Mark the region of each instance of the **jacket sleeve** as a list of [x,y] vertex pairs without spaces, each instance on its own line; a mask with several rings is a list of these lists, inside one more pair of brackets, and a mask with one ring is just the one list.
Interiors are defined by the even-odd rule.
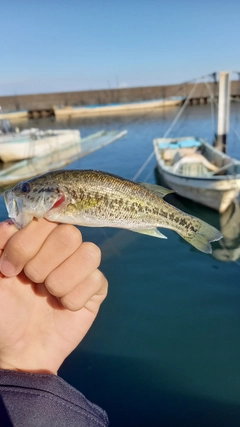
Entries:
[[59,377],[51,374],[34,374],[15,371],[4,370],[0,370],[0,420],[5,422],[2,426],[28,427],[105,427],[109,425],[106,412],[86,399],[82,394]]

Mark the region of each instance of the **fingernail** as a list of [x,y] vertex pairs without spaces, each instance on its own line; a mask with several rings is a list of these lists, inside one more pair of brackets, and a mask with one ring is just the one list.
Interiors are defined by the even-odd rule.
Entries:
[[1,223],[9,225],[14,225],[14,223],[12,219],[9,218],[5,220],[1,222]]
[[13,225],[14,224],[13,220],[8,218],[8,220],[7,218],[4,222],[10,225]]
[[15,275],[15,269],[9,261],[5,259],[2,259],[0,263],[0,269],[1,273],[5,276],[10,277]]

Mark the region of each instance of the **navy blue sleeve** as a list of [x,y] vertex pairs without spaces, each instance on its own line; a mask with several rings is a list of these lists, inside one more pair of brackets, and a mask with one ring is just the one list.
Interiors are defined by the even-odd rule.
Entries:
[[106,412],[86,399],[84,395],[82,394],[59,377],[51,374],[34,374],[15,371],[4,370],[0,370],[0,426],[29,427],[104,427],[109,425],[108,418]]

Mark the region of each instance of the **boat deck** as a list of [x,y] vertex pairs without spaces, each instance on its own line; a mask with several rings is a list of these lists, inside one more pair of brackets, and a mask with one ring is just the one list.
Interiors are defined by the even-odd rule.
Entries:
[[184,139],[178,139],[169,141],[165,141],[162,139],[158,140],[158,145],[159,157],[162,161],[166,169],[171,170],[176,174],[194,177],[206,177],[223,175],[224,176],[240,174],[240,162],[233,159],[206,143],[202,143],[201,141],[194,138],[186,138]]

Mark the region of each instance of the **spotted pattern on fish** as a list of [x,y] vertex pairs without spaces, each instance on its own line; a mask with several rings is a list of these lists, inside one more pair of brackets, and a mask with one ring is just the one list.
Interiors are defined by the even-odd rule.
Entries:
[[165,196],[169,192],[161,187],[133,182],[118,176],[99,171],[85,170],[73,170],[71,171],[55,171],[16,185],[12,190],[8,190],[5,194],[5,200],[10,216],[19,227],[23,227],[34,217],[44,217],[51,221],[72,223],[78,225],[115,227],[129,229],[133,231],[158,237],[165,237],[157,231],[158,227],[168,228],[175,231],[192,245],[205,252],[211,252],[210,242],[222,238],[221,233],[213,227],[199,219],[183,212],[166,202],[161,195]]

